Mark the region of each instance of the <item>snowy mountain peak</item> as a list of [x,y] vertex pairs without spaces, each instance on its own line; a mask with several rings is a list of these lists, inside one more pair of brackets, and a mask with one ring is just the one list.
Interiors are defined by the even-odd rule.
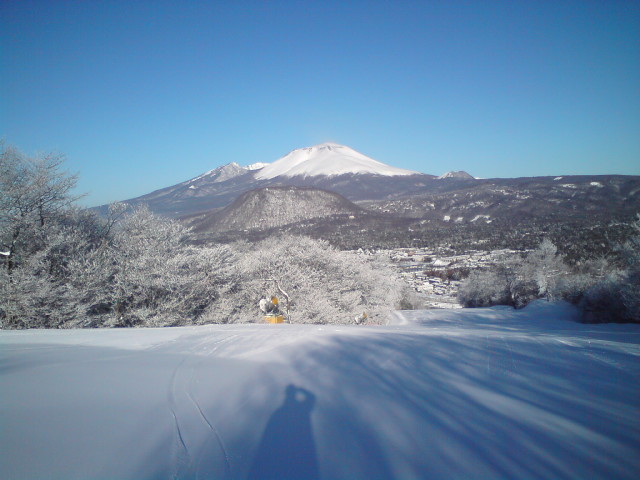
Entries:
[[392,167],[371,158],[346,146],[334,143],[329,142],[294,150],[273,163],[266,166],[255,174],[255,178],[261,180],[271,179],[280,176],[288,177],[301,176],[305,177],[322,176],[333,176],[345,174],[369,174],[389,176],[410,175],[417,174],[418,172]]
[[245,173],[248,171],[247,168],[243,167],[236,163],[232,162],[212,170],[210,170],[184,183],[191,184],[205,178],[209,180],[213,180],[213,183],[216,183],[225,181]]
[[350,148],[336,143],[330,142],[325,142],[311,147],[307,147],[307,149],[316,149],[320,150],[324,149],[328,150],[344,148],[348,148],[351,150]]
[[475,179],[475,177],[464,171],[450,171],[438,177],[438,179],[447,179],[451,178],[460,179]]

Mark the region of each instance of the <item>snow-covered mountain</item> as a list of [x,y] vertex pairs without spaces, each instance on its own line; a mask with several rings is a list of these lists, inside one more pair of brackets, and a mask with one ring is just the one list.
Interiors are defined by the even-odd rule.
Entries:
[[467,179],[471,180],[476,178],[464,171],[450,171],[438,177],[438,179]]
[[250,172],[262,169],[271,164],[267,163],[259,162],[248,165],[244,167],[235,162],[230,163],[208,171],[194,178],[181,183],[185,185],[190,185],[190,188],[196,188],[198,183],[220,183]]
[[246,173],[250,170],[248,167],[243,167],[236,163],[232,162],[207,172],[183,183],[192,187],[195,188],[195,184],[204,179],[209,183],[217,183],[222,182]]
[[[366,230],[385,232],[404,232],[413,239],[426,235],[433,230],[428,222],[450,225],[494,225],[498,222],[532,222],[535,218],[548,225],[560,225],[564,221],[576,222],[578,217],[594,222],[599,218],[609,221],[614,218],[633,218],[640,204],[640,177],[590,176],[538,177],[513,179],[475,179],[466,172],[452,171],[440,177],[405,170],[380,163],[346,146],[328,143],[295,150],[271,164],[254,164],[244,167],[232,162],[191,179],[124,202],[133,206],[145,204],[155,213],[175,218],[199,216],[201,227],[242,229],[235,225],[221,223],[218,216],[208,216],[230,205],[246,192],[267,187],[307,187],[335,193],[377,214],[376,219],[388,216],[391,223],[384,228],[375,225],[375,219],[367,217],[359,225],[360,216],[339,228],[343,238],[348,231],[359,232]],[[311,218],[323,228],[330,218],[319,214],[317,209],[305,208],[305,218]],[[413,233],[396,223],[406,221],[419,222],[411,227]],[[334,215],[336,210],[323,202],[327,215]],[[286,211],[286,224],[299,220]],[[107,205],[96,209],[106,214]],[[242,228],[256,228],[251,224]],[[417,235],[418,228],[423,234]]]
[[208,231],[236,231],[265,230],[301,221],[341,215],[353,216],[363,213],[362,209],[339,194],[311,187],[279,186],[272,186],[249,191],[241,195],[231,204],[221,210],[193,216],[189,218],[184,218],[185,222],[197,232]]
[[[370,158],[346,146],[330,143],[295,150],[273,163],[256,162],[244,167],[234,162],[208,171],[192,179],[154,191],[145,195],[123,201],[131,206],[146,204],[153,212],[171,217],[177,217],[205,212],[228,205],[245,192],[270,186],[288,186],[313,187],[335,192],[346,197],[351,201],[383,199],[398,192],[408,193],[422,188],[433,176],[390,166]],[[96,207],[99,212],[107,213],[108,205]]]
[[325,143],[313,146],[294,150],[271,164],[266,166],[256,173],[255,178],[259,180],[267,180],[279,177],[297,177],[334,176],[348,174],[367,174],[387,176],[401,176],[418,174],[418,172],[403,169],[390,166],[375,160],[346,146],[333,143]]

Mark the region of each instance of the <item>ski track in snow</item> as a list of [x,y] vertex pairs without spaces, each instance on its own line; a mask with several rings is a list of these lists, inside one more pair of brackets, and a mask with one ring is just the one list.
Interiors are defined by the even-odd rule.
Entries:
[[176,479],[181,478],[190,464],[190,454],[184,439],[180,425],[177,412],[178,408],[176,382],[178,372],[181,366],[186,362],[187,358],[184,358],[175,369],[170,380],[170,387],[168,391],[168,402],[172,417],[174,421],[176,442],[178,445],[174,454],[175,459],[176,471],[172,477]]
[[176,440],[175,469],[174,478],[210,478],[210,472],[201,472],[201,458],[187,446],[187,441],[180,426],[180,418],[188,419],[193,417],[188,410],[188,402],[183,402],[179,408],[177,398],[181,395],[187,397],[190,403],[195,409],[204,426],[209,430],[209,435],[213,436],[219,448],[224,467],[224,474],[221,478],[228,478],[231,470],[228,453],[221,436],[213,423],[209,420],[195,394],[194,390],[197,380],[196,376],[205,358],[212,356],[222,345],[232,342],[238,335],[231,334],[212,341],[212,336],[207,336],[201,341],[189,349],[186,357],[175,367],[168,391],[168,398],[169,408],[175,423],[176,432]]
[[516,374],[516,367],[511,347],[506,339],[503,335],[485,335],[485,345],[487,364],[487,375],[512,375]]
[[[229,461],[229,457],[223,439],[217,429],[204,412],[201,405],[196,398],[193,390],[196,379],[196,374],[199,370],[200,366],[203,362],[201,358],[197,365],[192,370],[187,393],[194,406],[195,406],[201,418],[208,428],[214,437],[220,449],[224,464],[224,476],[221,478],[228,478],[231,469]],[[229,342],[237,337],[237,335],[230,335],[216,343],[207,351],[206,356],[209,357],[217,351],[221,343]],[[196,478],[200,478],[200,473],[199,471],[200,461],[197,464]]]

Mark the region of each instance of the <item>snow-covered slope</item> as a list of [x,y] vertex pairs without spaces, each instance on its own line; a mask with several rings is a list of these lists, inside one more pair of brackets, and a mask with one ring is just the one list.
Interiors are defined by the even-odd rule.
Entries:
[[399,312],[394,325],[383,327],[332,327],[316,325],[222,325],[165,329],[0,331],[0,477],[4,479],[127,479],[194,478],[425,479],[636,479],[640,470],[640,325],[583,325],[568,320],[576,313],[567,305],[554,306],[544,301],[517,312],[509,308]]
[[345,174],[368,174],[390,176],[412,175],[419,173],[389,166],[366,156],[346,146],[332,143],[324,143],[310,147],[295,150],[262,169],[255,175],[258,180],[265,180],[277,177],[288,177],[301,176],[305,177],[320,176],[333,176]]
[[258,170],[267,166],[270,163],[259,162],[257,162],[246,166],[245,168],[250,171],[257,170]]

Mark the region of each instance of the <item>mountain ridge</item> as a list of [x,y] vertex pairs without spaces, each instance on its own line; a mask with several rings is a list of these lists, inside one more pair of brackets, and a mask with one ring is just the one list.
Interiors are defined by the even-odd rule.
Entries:
[[[332,143],[327,143],[295,150],[273,163],[256,163],[243,167],[234,162],[215,168],[193,178],[169,187],[162,188],[141,196],[123,201],[133,206],[145,203],[155,213],[171,217],[181,217],[225,207],[245,192],[269,186],[283,186],[314,187],[335,192],[353,201],[381,199],[400,191],[413,191],[435,176],[392,167],[372,159],[348,147]],[[107,204],[94,208],[104,214],[109,210]],[[274,172],[283,174],[274,176]]]
[[[125,201],[132,206],[146,204],[154,213],[175,218],[183,218],[196,215],[206,216],[230,205],[246,192],[267,187],[287,187],[314,188],[336,193],[377,215],[388,215],[413,221],[435,224],[495,224],[502,221],[525,221],[538,218],[550,219],[554,222],[575,221],[589,217],[602,219],[625,218],[640,210],[640,176],[578,175],[485,179],[477,179],[465,172],[453,171],[439,177],[422,173],[391,175],[352,172],[339,174],[331,170],[329,175],[308,175],[314,170],[282,168],[289,176],[282,175],[266,179],[256,178],[266,169],[276,164],[242,167],[234,161],[184,182]],[[330,154],[333,150],[349,148],[335,144],[320,144],[320,146],[308,147],[288,165],[300,166],[311,153]],[[372,217],[368,221],[367,228],[375,224],[377,220]],[[97,210],[106,213],[108,206],[101,206]]]

